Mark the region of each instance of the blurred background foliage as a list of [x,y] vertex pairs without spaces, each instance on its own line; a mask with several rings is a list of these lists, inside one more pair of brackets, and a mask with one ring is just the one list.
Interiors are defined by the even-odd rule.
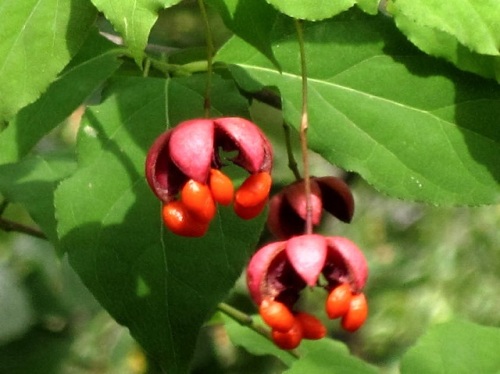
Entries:
[[[371,312],[367,324],[356,334],[344,335],[335,323],[327,322],[331,335],[345,342],[354,354],[381,367],[382,372],[397,373],[399,358],[430,325],[458,317],[500,328],[500,300],[498,296],[500,267],[500,206],[444,208],[396,200],[382,195],[367,185],[357,175],[345,174],[313,154],[313,174],[322,175],[332,174],[345,177],[353,188],[356,204],[355,217],[350,225],[327,219],[319,231],[327,235],[344,235],[352,239],[364,250],[370,264],[370,277],[366,291]],[[81,283],[64,258],[59,260],[50,244],[44,240],[23,234],[0,231],[0,373],[72,373],[79,374],[102,373],[155,373],[154,369],[126,329],[118,325],[98,304]],[[193,373],[281,373],[286,367],[274,357],[255,357],[232,345],[219,319],[215,318],[201,331],[192,369]],[[200,16],[194,1],[186,1],[163,12],[152,32],[150,48],[155,53],[194,54],[204,58],[204,39]],[[251,108],[253,117],[272,139],[277,154],[274,175],[276,188],[293,180],[293,175],[288,168],[280,111],[255,101]],[[73,146],[80,113],[76,113],[37,146],[37,153]],[[228,299],[233,305],[251,314],[256,310],[247,296],[243,276]],[[20,205],[8,204],[1,217],[33,227],[37,227]],[[304,308],[322,314],[324,295],[319,291],[307,291],[301,301]],[[230,35],[213,12],[211,18],[217,44],[222,44]],[[102,31],[113,33],[105,19],[99,21]],[[292,140],[297,151],[296,134],[292,132]],[[265,231],[262,242],[270,239]],[[130,63],[130,70],[140,74]]]

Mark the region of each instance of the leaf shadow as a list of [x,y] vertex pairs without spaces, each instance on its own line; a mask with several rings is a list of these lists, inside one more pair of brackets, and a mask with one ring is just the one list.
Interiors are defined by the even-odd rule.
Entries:
[[277,60],[272,49],[270,34],[273,33],[276,24],[282,16],[270,5],[264,1],[238,1],[236,8],[232,15],[227,5],[223,0],[210,0],[211,5],[217,9],[227,27],[235,34],[251,45],[268,58],[277,70],[281,70],[280,65]]
[[[471,155],[476,161],[487,169],[487,173],[477,170],[471,170],[480,183],[491,184],[489,175],[500,185],[500,86],[495,81],[486,79],[465,72],[460,74],[461,80],[455,80],[455,116],[456,122]],[[500,201],[500,190],[497,185],[492,197],[490,201]]]
[[[492,182],[500,183],[500,86],[494,81],[467,72],[461,71],[448,62],[426,55],[416,49],[410,56],[406,55],[392,55],[394,60],[403,64],[415,76],[428,79],[438,78],[446,80],[452,88],[454,98],[453,105],[430,108],[424,108],[441,120],[450,130],[447,131],[450,146],[461,161],[464,171],[479,184],[484,186],[479,204],[500,201],[499,189]],[[463,154],[462,144],[466,145],[468,154]],[[460,134],[461,139],[454,136],[456,132]]]

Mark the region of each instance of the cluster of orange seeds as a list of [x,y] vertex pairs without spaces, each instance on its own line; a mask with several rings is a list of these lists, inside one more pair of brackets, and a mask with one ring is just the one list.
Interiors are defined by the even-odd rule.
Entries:
[[208,184],[204,184],[191,179],[185,183],[180,192],[180,199],[171,201],[163,206],[162,214],[165,225],[175,234],[188,237],[202,237],[207,231],[210,223],[216,212],[216,204],[227,206],[232,203],[236,214],[244,219],[252,219],[261,213],[265,206],[272,182],[270,174],[266,172],[262,172],[250,175],[238,189],[235,194],[233,183],[229,177],[217,169],[211,169]]
[[303,339],[308,339],[315,340],[320,339],[326,336],[327,331],[325,327],[319,319],[312,315],[304,312],[296,313],[292,313],[284,303],[269,299],[264,299],[259,308],[259,312],[263,320],[271,329],[271,336],[275,344],[282,349],[293,349],[297,347]]
[[[285,304],[267,297],[260,303],[259,312],[264,322],[271,328],[271,338],[278,347],[289,350],[298,347],[302,339],[317,340],[326,336],[327,330],[321,321],[316,317],[308,313],[303,312],[293,313]],[[346,331],[353,332],[360,328],[366,320],[368,312],[368,307],[364,293],[353,294],[348,284],[343,283],[339,285],[331,290],[327,298],[325,305],[325,309],[327,314],[330,319],[342,318],[341,325]]]

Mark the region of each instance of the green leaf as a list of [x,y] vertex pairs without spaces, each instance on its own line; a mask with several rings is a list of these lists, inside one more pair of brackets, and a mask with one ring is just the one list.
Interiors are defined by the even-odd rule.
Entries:
[[[353,373],[359,374],[370,373],[378,373],[376,369],[359,359],[351,355],[344,344],[328,338],[312,341],[304,339],[296,350],[299,356],[298,358],[292,355],[290,352],[279,349],[269,340],[260,335],[247,326],[243,326],[228,317],[224,316],[224,321],[227,332],[233,344],[244,348],[251,353],[257,355],[274,355],[291,368],[283,373],[291,374],[298,373],[316,374],[330,373],[334,374]],[[260,318],[254,317],[258,323],[262,323]]]
[[313,374],[321,374],[325,373],[338,374],[350,373],[361,374],[374,374],[380,372],[374,367],[354,356],[350,355],[345,345],[331,339],[325,338],[318,341],[304,341],[300,344],[305,347],[305,354],[298,360],[296,360],[289,370],[285,371],[284,374],[300,374],[304,373]]
[[370,14],[376,14],[378,10],[378,6],[379,0],[339,0],[335,1],[323,0],[310,0],[306,1],[302,0],[266,0],[282,13],[294,18],[312,21],[316,21],[330,18],[347,10],[356,4],[364,11]]
[[477,53],[495,56],[500,56],[500,3],[496,0],[471,1],[467,0],[444,1],[434,0],[393,0],[389,7],[390,11],[397,17],[401,15],[408,19],[413,21],[413,26],[406,31],[411,35],[414,29],[418,32],[419,27],[430,28],[448,34],[457,39],[459,43]]
[[234,33],[257,49],[269,59],[277,64],[271,46],[269,36],[273,29],[276,18],[276,13],[273,8],[263,0],[248,1],[240,0],[207,0],[208,4],[215,8],[221,16],[226,26]]
[[407,352],[402,359],[401,374],[418,374],[422,373],[431,374],[452,373],[456,374],[481,373],[500,373],[500,357],[497,352],[500,344],[500,330],[497,328],[481,326],[470,322],[460,321],[452,321],[434,326],[420,339],[418,343]]
[[7,164],[0,166],[0,192],[8,201],[22,204],[52,243],[56,245],[58,241],[56,230],[56,223],[53,203],[53,199],[54,192],[60,180],[68,176],[76,170],[76,163],[74,159],[65,155],[53,154],[49,155],[28,157],[17,163]]
[[101,49],[99,54],[88,55],[88,48],[95,52],[97,47],[101,45],[103,38],[95,35],[88,40],[82,51],[82,57],[89,57],[83,59],[78,55],[74,58],[78,60],[77,66],[73,63],[68,68],[48,89],[36,102],[22,109],[5,130],[0,133],[0,165],[16,161],[27,154],[37,143],[46,134],[62,122],[98,88],[122,63],[117,58],[121,51],[115,48],[111,49],[109,45]]
[[182,0],[138,0],[134,1],[112,0],[92,0],[92,2],[105,16],[122,36],[126,45],[129,49],[137,63],[140,65],[144,56],[144,52],[148,39],[150,31],[157,19],[159,10],[172,6],[180,2]]
[[[257,333],[253,330],[246,326],[241,325],[225,315],[223,315],[224,326],[232,343],[237,346],[240,346],[249,352],[255,355],[271,355],[276,357],[288,366],[291,366],[296,359],[291,353],[279,348],[268,339]],[[263,326],[265,326],[259,316],[252,316],[257,322]]]
[[[58,230],[63,248],[68,252],[70,263],[93,294],[118,322],[127,326],[132,334],[165,371],[171,373],[186,373],[195,345],[199,328],[211,315],[233,285],[257,242],[264,219],[243,221],[236,216],[230,207],[220,207],[207,236],[195,239],[175,236],[164,228],[160,217],[161,205],[149,188],[144,177],[144,164],[146,153],[154,140],[168,126],[173,126],[179,121],[202,115],[205,77],[201,75],[167,80],[151,78],[122,78],[109,87],[106,100],[99,106],[88,109],[79,136],[79,170],[61,184],[56,193],[55,205],[59,222]],[[214,78],[213,95],[213,114],[230,113],[243,115],[246,111],[245,101],[224,99],[229,96],[239,97],[233,83]]]
[[336,1],[324,0],[311,0],[307,1],[301,0],[266,0],[271,4],[277,8],[281,12],[293,18],[315,21],[330,18],[352,7],[356,2],[356,0],[340,0]]
[[484,55],[473,51],[459,42],[455,36],[435,28],[420,25],[414,20],[406,16],[402,13],[395,14],[395,21],[398,28],[407,35],[408,39],[420,49],[428,54],[446,59],[457,66],[461,70],[472,72],[486,78],[496,78],[500,83],[500,56]]
[[[331,162],[347,170],[353,170],[381,191],[399,198],[451,205],[466,204],[491,204],[499,200],[500,164],[496,161],[500,150],[500,133],[497,128],[500,115],[500,91],[495,83],[460,72],[448,65],[420,53],[405,40],[386,16],[371,17],[352,10],[331,20],[306,25],[305,35],[308,72],[309,129],[308,134],[310,147]],[[229,64],[234,77],[244,89],[253,90],[266,86],[278,88],[281,95],[285,120],[298,128],[302,101],[299,59],[289,56],[299,56],[298,45],[291,21],[282,17],[276,21],[271,37],[273,53],[281,68],[279,72],[268,59],[245,41],[234,36],[218,53],[217,60]]]
[[0,98],[0,121],[10,120],[19,109],[32,102],[44,91],[62,69],[76,53],[86,37],[89,29],[95,20],[96,10],[87,0],[70,0],[66,1],[50,0],[28,0],[24,1],[10,0],[1,0],[0,5]]
[[366,13],[374,15],[378,13],[379,6],[380,0],[357,0],[357,6]]

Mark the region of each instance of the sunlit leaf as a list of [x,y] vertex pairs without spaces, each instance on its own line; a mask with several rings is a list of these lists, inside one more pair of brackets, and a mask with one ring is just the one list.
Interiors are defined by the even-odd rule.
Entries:
[[376,14],[378,7],[379,0],[341,0],[337,1],[321,0],[311,0],[307,1],[299,0],[266,0],[271,4],[276,7],[279,11],[289,16],[299,19],[303,19],[311,21],[317,21],[332,17],[350,8],[356,4],[364,11],[371,14]]
[[150,31],[157,19],[159,10],[172,6],[180,2],[182,0],[141,0],[133,1],[111,0],[92,0],[92,2],[105,16],[113,25],[123,38],[126,46],[129,48],[137,63],[140,64],[143,58],[143,53],[146,46]]
[[[422,54],[408,44],[386,16],[372,17],[356,12],[349,12],[330,20],[307,25],[305,32],[309,95],[309,143],[311,148],[336,165],[358,173],[378,189],[390,195],[405,199],[425,201],[437,204],[486,204],[498,201],[500,173],[500,165],[496,160],[500,150],[500,133],[497,128],[500,115],[500,91],[496,83],[461,73],[452,67]],[[266,86],[278,88],[281,94],[285,120],[298,128],[302,100],[301,75],[297,38],[290,20],[276,15],[275,28],[270,36],[273,53],[281,69],[277,70],[272,62],[245,41],[235,37],[224,46],[217,56],[218,60],[230,64],[232,72],[240,85],[249,90]]]
[[[454,12],[448,12],[444,16],[442,6],[446,6],[451,3],[438,3],[441,11],[441,17],[446,17],[451,22],[435,24],[432,22],[425,22],[420,19],[431,11],[431,18],[438,17],[434,7],[428,9],[420,8],[421,12],[413,13],[410,8],[417,4],[397,1],[395,5],[391,3],[388,9],[394,14],[395,21],[399,29],[404,32],[410,41],[423,51],[431,55],[444,58],[463,70],[472,72],[487,78],[495,78],[500,82],[500,59],[499,52],[483,53],[479,51],[491,48],[481,43],[488,40],[498,47],[498,42],[490,39],[500,34],[500,30],[494,31],[487,23],[489,18],[498,18],[490,23],[493,28],[500,24],[500,3],[496,2],[461,2],[453,3],[453,9],[457,5],[461,8],[469,8],[469,10],[458,13]],[[478,28],[491,35],[477,40],[484,48],[475,48],[466,44],[467,40],[479,35],[475,32]],[[480,14],[469,15],[470,7],[476,7],[483,9],[483,13],[489,13],[488,17],[483,17],[479,20],[475,18]],[[463,22],[456,17],[466,17],[468,22]],[[453,26],[459,30],[448,29]],[[476,40],[470,40],[471,44]]]
[[332,17],[352,7],[356,2],[356,0],[341,0],[337,1],[323,0],[312,0],[308,1],[298,0],[266,0],[271,4],[277,8],[281,12],[289,16],[300,19],[304,19],[314,21],[320,20]]
[[380,0],[357,0],[356,2],[358,7],[368,14],[377,14],[379,6]]
[[431,28],[449,35],[457,39],[460,44],[478,53],[496,56],[500,56],[500,3],[495,0],[472,1],[466,0],[445,1],[433,0],[394,0],[388,4],[390,11],[397,17],[401,15],[413,21],[411,26],[406,30],[410,36],[415,32],[419,33],[419,28]]
[[75,60],[60,77],[50,85],[48,89],[37,101],[22,109],[5,130],[0,133],[0,164],[16,161],[27,154],[37,143],[40,139],[71,115],[112,73],[116,71],[121,64],[118,57],[122,51],[102,41],[105,40],[94,33],[82,48],[82,53],[75,56]]
[[95,20],[96,10],[87,0],[69,0],[65,1],[51,0],[28,0],[24,1],[10,0],[1,0],[0,6],[0,121],[11,119],[19,109],[32,102],[43,92],[56,76],[76,53],[86,37],[89,29]]

